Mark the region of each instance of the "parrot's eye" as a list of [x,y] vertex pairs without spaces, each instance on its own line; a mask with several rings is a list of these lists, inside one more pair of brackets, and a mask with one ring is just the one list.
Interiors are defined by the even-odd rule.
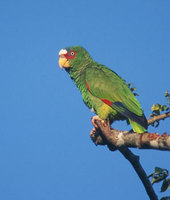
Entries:
[[69,54],[69,56],[74,56],[75,54],[75,52],[71,51]]
[[67,55],[68,55],[68,59],[72,59],[76,56],[76,52],[74,51],[69,51]]

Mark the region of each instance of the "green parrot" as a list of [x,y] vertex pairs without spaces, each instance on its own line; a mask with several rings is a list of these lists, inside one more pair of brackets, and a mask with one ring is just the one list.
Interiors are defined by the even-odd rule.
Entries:
[[61,69],[65,68],[65,69],[69,74],[71,78],[75,83],[78,88],[81,92],[84,103],[99,116],[102,120],[109,120],[110,124],[117,120],[127,120],[131,125],[134,132],[141,133],[146,132],[148,126],[147,121],[144,114],[142,109],[139,103],[132,92],[129,88],[125,81],[116,73],[110,69],[105,66],[94,61],[88,53],[83,47],[79,46],[73,46],[60,50],[59,55],[59,65]]

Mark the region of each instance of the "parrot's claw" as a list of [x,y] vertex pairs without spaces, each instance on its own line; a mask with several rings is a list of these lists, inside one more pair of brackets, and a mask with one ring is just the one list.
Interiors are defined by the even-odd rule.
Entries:
[[101,137],[99,129],[93,128],[90,133],[90,136],[92,140],[95,144],[96,145],[100,145],[98,144],[102,145],[106,145],[105,144],[103,141],[102,137]]
[[96,128],[93,128],[90,133],[90,137],[92,137],[96,132]]
[[96,115],[97,116],[92,117],[91,121],[93,125],[95,128],[99,128],[97,124],[96,125],[96,120],[100,120],[105,127],[106,122],[100,118],[100,117]]

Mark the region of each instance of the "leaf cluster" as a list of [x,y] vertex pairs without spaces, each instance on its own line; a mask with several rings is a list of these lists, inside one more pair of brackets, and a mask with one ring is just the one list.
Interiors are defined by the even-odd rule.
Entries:
[[[164,96],[166,97],[167,101],[167,105],[155,104],[153,104],[152,109],[151,107],[152,112],[150,116],[151,117],[157,116],[161,114],[163,113],[161,112],[166,112],[170,110],[170,93],[169,95],[168,91],[166,91]],[[152,126],[157,127],[159,126],[159,121],[155,121],[152,125],[151,123]]]
[[165,92],[165,97],[167,98],[167,102],[170,108],[170,95],[168,91]]
[[148,178],[152,178],[151,181],[152,184],[158,183],[162,181],[163,181],[162,184],[161,188],[161,192],[165,192],[169,187],[170,189],[170,178],[166,178],[169,176],[169,173],[167,169],[163,169],[158,167],[155,167],[155,169],[154,173],[150,174],[148,177]]

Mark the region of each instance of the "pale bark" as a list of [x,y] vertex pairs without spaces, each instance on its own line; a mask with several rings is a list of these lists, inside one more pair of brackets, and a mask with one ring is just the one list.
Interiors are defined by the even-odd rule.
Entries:
[[[96,123],[98,128],[94,128],[91,132],[91,138],[96,145],[107,145],[110,147],[108,148],[116,149],[122,147],[129,147],[143,149],[148,149],[165,150],[169,151],[170,149],[170,136],[166,133],[162,133],[164,134],[160,135],[157,133],[148,133],[148,132],[140,134],[139,133],[124,131],[119,131],[112,128],[111,128],[109,123],[103,123],[103,121],[96,118],[95,123]],[[168,113],[154,117],[148,120],[148,124],[152,124],[153,122],[157,121],[170,117],[170,112],[168,112]]]
[[[129,147],[143,149],[148,149],[165,150],[169,151],[170,149],[170,136],[166,133],[162,133],[164,134],[160,135],[157,133],[143,133],[141,134],[132,132],[124,131],[119,131],[112,128],[111,128],[109,123],[99,119],[94,119],[96,120],[92,120],[93,125],[95,121],[96,127],[91,131],[90,136],[93,141],[96,145],[107,145],[108,147],[111,151],[119,150],[122,154],[131,164],[142,182],[147,193],[150,199],[151,200],[158,200],[158,198],[153,189],[152,185],[149,180],[146,173],[140,163],[139,156],[134,155],[128,148]],[[170,117],[170,112],[167,112],[167,113],[148,119],[148,124],[152,124],[156,121],[162,120],[168,117]]]

